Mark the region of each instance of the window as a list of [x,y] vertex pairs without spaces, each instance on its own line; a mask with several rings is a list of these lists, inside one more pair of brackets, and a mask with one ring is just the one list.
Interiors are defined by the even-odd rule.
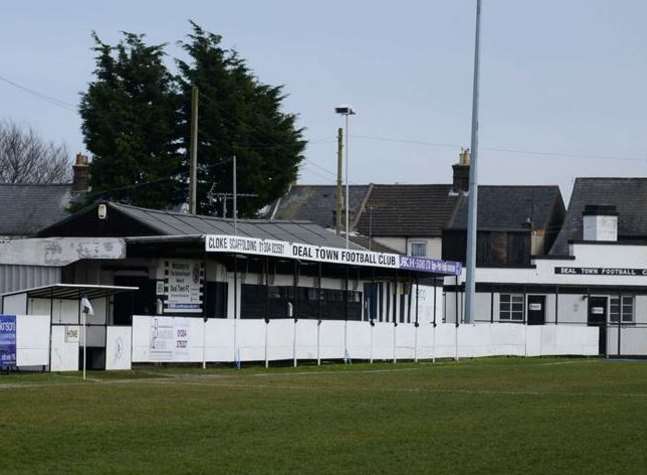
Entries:
[[411,245],[410,255],[416,257],[426,257],[427,254],[426,247],[427,249],[426,242],[412,242]]
[[610,297],[610,306],[609,310],[610,322],[618,323],[619,316],[621,318],[621,322],[625,323],[634,322],[634,300],[633,296],[623,296],[621,297]]
[[521,294],[500,294],[499,309],[499,319],[505,321],[523,321],[524,307],[524,296]]

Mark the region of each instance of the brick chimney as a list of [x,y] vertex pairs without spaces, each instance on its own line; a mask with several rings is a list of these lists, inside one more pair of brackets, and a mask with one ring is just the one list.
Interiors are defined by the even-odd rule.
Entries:
[[77,153],[74,166],[73,164],[73,173],[72,192],[77,193],[85,192],[89,191],[89,182],[90,178],[89,169],[88,157],[80,153]]
[[461,148],[461,152],[459,154],[459,159],[458,163],[453,165],[453,178],[452,193],[467,193],[469,188],[470,150]]

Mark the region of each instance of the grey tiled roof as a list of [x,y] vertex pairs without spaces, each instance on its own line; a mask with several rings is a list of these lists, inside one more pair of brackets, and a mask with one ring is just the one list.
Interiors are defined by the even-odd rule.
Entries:
[[[528,224],[532,221],[535,228],[546,229],[549,225],[556,207],[563,210],[563,200],[558,186],[529,186],[479,185],[477,222],[479,230],[501,230],[512,231],[529,229]],[[466,229],[467,219],[468,197],[465,195],[461,195],[459,204],[448,224],[447,229]]]
[[[96,217],[96,205],[89,209],[86,209],[47,229],[42,230],[39,235],[45,237],[68,235],[79,235],[79,228],[82,232],[89,232],[96,236],[96,232],[111,233],[117,237],[140,236],[195,236],[210,234],[234,235],[234,224],[232,219],[198,215],[193,215],[170,211],[149,209],[109,202],[108,207],[108,223],[112,214],[117,213],[130,219],[128,227],[112,228],[106,231],[97,231],[102,227]],[[345,247],[345,239],[314,223],[303,221],[283,221],[260,219],[238,219],[236,235],[341,248]],[[350,247],[354,249],[363,249],[362,247],[351,242]]]
[[448,184],[432,184],[410,185],[403,184],[387,185],[375,184],[372,189],[357,226],[357,230],[364,235],[369,235],[387,237],[440,237],[455,207],[458,196],[450,193],[452,186]]
[[26,236],[34,234],[40,229],[61,220],[68,215],[66,208],[71,199],[71,184],[32,185],[20,184],[0,184],[0,236]]
[[[307,220],[327,228],[334,228],[334,212],[336,208],[336,187],[332,185],[294,185],[287,194],[280,199],[272,208],[271,212],[275,211],[273,218],[281,220]],[[371,185],[350,185],[350,197],[351,221],[356,216]]]
[[618,241],[634,241],[647,238],[647,178],[577,178],[574,185],[565,221],[563,226],[550,252],[554,255],[566,255],[568,251],[568,240],[582,240],[582,214],[586,205],[614,205],[618,213]]

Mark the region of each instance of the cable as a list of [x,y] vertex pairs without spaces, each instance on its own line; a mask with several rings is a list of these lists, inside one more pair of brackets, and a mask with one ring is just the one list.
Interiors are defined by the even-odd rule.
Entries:
[[[570,153],[538,151],[500,147],[479,147],[480,150],[508,153],[523,154],[540,156],[550,158],[567,158],[587,160],[606,160],[629,161],[647,161],[647,157],[642,158],[638,157],[605,156],[601,155],[577,154]],[[379,141],[420,145],[433,147],[452,148],[460,148],[461,144],[436,143],[419,140],[415,140],[392,138],[374,136],[360,135],[353,135],[350,137],[355,138]]]
[[77,114],[76,106],[48,95],[39,92],[30,88],[21,85],[2,76],[0,76],[0,80],[16,88],[40,98],[48,102],[53,105]]
[[307,158],[301,162],[301,164],[313,166],[326,173],[336,178],[337,174],[317,164],[312,161],[312,158]]

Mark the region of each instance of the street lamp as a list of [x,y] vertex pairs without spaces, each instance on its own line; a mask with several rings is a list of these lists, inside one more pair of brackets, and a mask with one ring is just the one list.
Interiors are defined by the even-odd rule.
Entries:
[[335,108],[335,113],[345,116],[345,169],[346,181],[345,212],[346,243],[346,249],[349,249],[349,243],[350,223],[349,219],[350,213],[349,190],[349,116],[357,114],[350,105],[340,105]]

